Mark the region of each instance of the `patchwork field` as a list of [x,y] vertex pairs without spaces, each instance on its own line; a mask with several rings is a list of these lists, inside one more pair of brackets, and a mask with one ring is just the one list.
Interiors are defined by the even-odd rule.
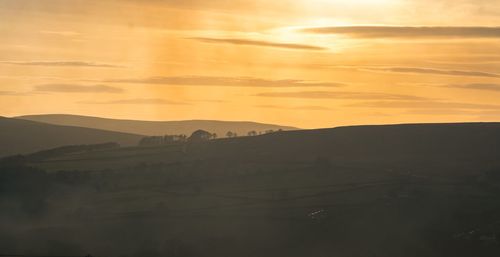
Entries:
[[11,184],[30,189],[25,192],[12,192],[2,199],[3,208],[8,206],[10,211],[4,214],[11,223],[2,225],[1,248],[11,252],[46,253],[61,255],[136,256],[332,256],[408,256],[492,256],[500,252],[498,237],[500,232],[500,162],[499,155],[500,124],[447,124],[443,125],[413,125],[341,128],[325,130],[282,132],[262,136],[226,139],[155,147],[139,147],[117,148],[58,155],[46,159],[30,160],[29,155],[23,162],[23,167],[6,162],[1,170],[22,169],[15,173],[27,175],[13,178],[12,172],[3,172],[5,189]]

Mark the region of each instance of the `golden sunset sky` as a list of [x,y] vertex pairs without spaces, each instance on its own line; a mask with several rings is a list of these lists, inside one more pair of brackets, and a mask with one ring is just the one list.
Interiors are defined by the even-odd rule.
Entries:
[[0,0],[0,116],[12,116],[34,114],[59,113],[146,120],[181,120],[192,119],[247,120],[310,128],[358,124],[479,121],[500,121],[500,1],[490,0],[179,0]]

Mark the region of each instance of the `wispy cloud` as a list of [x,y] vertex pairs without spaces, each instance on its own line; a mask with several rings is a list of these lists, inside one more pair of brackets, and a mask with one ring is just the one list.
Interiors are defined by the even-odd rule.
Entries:
[[275,109],[294,110],[311,110],[320,111],[331,110],[331,109],[326,107],[320,106],[307,105],[305,106],[287,106],[269,105],[256,105],[256,107],[263,108]]
[[41,30],[43,31],[39,31],[39,33],[44,34],[54,35],[58,36],[71,37],[79,36],[80,34],[80,33],[73,31],[63,31],[45,30]]
[[384,93],[360,92],[344,92],[322,91],[300,91],[298,92],[268,92],[256,94],[255,96],[266,97],[296,98],[311,99],[354,99],[377,100],[411,100],[409,101],[427,100],[427,98],[409,95],[405,95]]
[[427,27],[405,26],[340,26],[338,27],[317,27],[302,29],[301,31],[309,33],[326,34],[332,34],[347,35],[352,37],[365,38],[438,38],[442,39],[451,38],[500,38],[500,27]]
[[226,38],[213,38],[199,37],[189,38],[190,39],[195,40],[206,43],[221,44],[247,45],[255,46],[268,47],[280,48],[300,50],[313,50],[317,51],[326,50],[328,48],[311,45],[302,44],[286,43],[273,42],[269,41],[255,40],[244,39]]
[[500,74],[486,72],[478,71],[454,70],[446,70],[430,68],[406,67],[359,67],[360,70],[363,70],[377,72],[387,72],[402,73],[425,74],[445,75],[452,76],[462,76],[483,77],[496,78],[500,78]]
[[482,111],[475,109],[472,110],[468,109],[459,109],[461,108],[455,109],[442,108],[424,109],[420,108],[420,109],[416,108],[418,109],[411,109],[404,112],[404,114],[421,115],[426,116],[430,115],[431,116],[473,116],[478,115],[483,112]]
[[221,77],[199,76],[172,76],[170,77],[156,77],[137,79],[120,79],[108,80],[104,82],[125,83],[150,84],[176,85],[178,86],[220,86],[243,87],[335,87],[344,86],[345,84],[333,82],[327,82],[311,81],[290,79],[274,80],[249,77]]
[[455,102],[435,101],[430,100],[426,101],[374,101],[358,103],[350,104],[345,106],[352,107],[357,107],[380,108],[389,108],[412,109],[446,109],[450,110],[471,109],[494,110],[500,110],[500,105],[485,104],[469,103]]
[[445,87],[453,88],[466,89],[482,90],[489,91],[500,91],[500,84],[496,84],[478,83],[473,83],[469,84],[456,84],[446,85]]
[[197,102],[214,103],[226,103],[230,102],[229,100],[215,99],[190,99],[189,102]]
[[0,91],[0,96],[22,96],[31,95],[31,93],[29,92],[25,92],[9,91]]
[[41,92],[67,93],[121,93],[125,91],[120,88],[104,85],[88,85],[66,84],[44,84],[35,86],[34,91]]
[[173,101],[163,99],[155,98],[136,98],[134,99],[115,100],[111,101],[81,101],[78,103],[87,104],[120,104],[141,105],[190,105],[189,103]]
[[61,67],[84,67],[105,68],[122,68],[123,66],[116,65],[112,64],[98,63],[93,62],[77,61],[0,61],[0,64],[18,65],[27,66],[47,66],[52,67],[50,66]]

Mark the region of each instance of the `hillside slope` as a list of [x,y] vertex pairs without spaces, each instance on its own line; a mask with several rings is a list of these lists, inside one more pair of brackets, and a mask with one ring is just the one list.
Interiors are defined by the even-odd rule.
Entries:
[[228,131],[236,132],[240,136],[245,135],[250,131],[255,130],[256,132],[270,130],[293,130],[298,128],[252,122],[201,120],[171,121],[151,121],[129,120],[110,119],[86,116],[71,115],[53,114],[48,115],[39,115],[21,116],[16,118],[21,119],[47,123],[51,124],[73,126],[84,127],[144,135],[184,134],[189,135],[196,130],[201,129],[217,134],[220,137],[224,137]]
[[[462,124],[420,124],[342,127],[329,129],[287,131],[252,137],[243,137],[227,139],[221,139],[201,144],[189,145],[184,150],[182,145],[154,148],[135,148],[120,150],[112,150],[106,154],[113,157],[108,165],[105,165],[106,159],[99,156],[71,156],[71,158],[86,159],[99,158],[98,169],[100,165],[115,167],[134,164],[130,162],[173,162],[183,160],[201,160],[212,165],[220,165],[240,167],[248,164],[256,167],[273,165],[278,166],[284,166],[288,163],[310,163],[320,158],[327,159],[337,165],[343,165],[366,166],[377,165],[387,168],[408,167],[415,169],[422,167],[428,171],[433,169],[448,168],[464,169],[478,167],[500,166],[500,123],[464,123]],[[136,158],[130,159],[119,158],[123,153]]]
[[258,149],[262,153],[266,153],[270,158],[295,160],[308,159],[315,157],[327,157],[334,160],[358,163],[375,160],[393,165],[407,161],[423,161],[439,164],[446,163],[450,164],[469,161],[477,163],[484,161],[499,162],[498,158],[500,151],[500,123],[457,123],[455,124],[414,124],[342,127],[329,129],[294,131],[278,133],[251,138],[237,138],[229,144],[220,143],[205,153],[213,155],[243,155],[253,159],[251,152]]
[[[224,256],[303,257],[315,256],[458,257],[485,257],[500,256],[500,142],[500,123],[471,123],[467,124],[422,124],[346,127],[318,130],[279,132],[261,136],[221,139],[204,142],[148,147],[128,147],[55,156],[44,159],[24,159],[31,167],[14,167],[9,160],[0,176],[0,188],[12,189],[0,206],[11,218],[0,224],[0,248],[21,253],[27,246],[36,253],[48,255],[47,246],[54,246],[59,256],[79,256],[83,252],[89,252],[96,256],[153,256],[189,256],[212,257]],[[23,224],[13,230],[6,224]],[[28,182],[32,190],[24,192]],[[6,203],[18,203],[17,209]]]
[[0,117],[0,156],[12,155],[14,154],[27,153],[65,145],[90,144],[94,144],[108,142],[115,142],[124,145],[136,145],[142,136],[140,135],[101,130],[86,128],[54,125],[24,120],[7,118]]

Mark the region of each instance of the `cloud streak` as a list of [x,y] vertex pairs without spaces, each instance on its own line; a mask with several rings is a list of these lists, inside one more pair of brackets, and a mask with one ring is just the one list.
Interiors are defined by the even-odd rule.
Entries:
[[486,72],[476,71],[452,70],[445,70],[429,68],[407,67],[360,67],[361,70],[376,72],[387,72],[402,73],[425,74],[439,75],[458,76],[484,77],[493,78],[500,78],[500,74]]
[[24,92],[8,91],[0,91],[0,96],[25,96],[30,95],[32,94],[28,92]]
[[80,33],[72,31],[59,31],[45,30],[41,30],[43,31],[39,31],[39,33],[44,34],[54,35],[68,37],[72,37],[79,36],[80,34]]
[[293,107],[287,106],[269,105],[256,105],[256,107],[263,108],[275,109],[294,110],[305,110],[322,111],[331,110],[331,109],[326,107],[320,106],[306,105],[308,106],[291,106]]
[[455,38],[500,38],[500,27],[439,27],[395,26],[340,26],[338,27],[318,27],[302,29],[301,31],[306,33],[327,34],[345,35],[358,38],[436,38],[440,39]]
[[63,93],[121,93],[125,91],[120,88],[104,85],[87,85],[65,84],[44,84],[35,86],[34,91],[40,92]]
[[480,90],[491,91],[499,91],[500,93],[500,84],[495,84],[477,83],[473,83],[471,84],[458,84],[446,85],[445,87],[451,88],[468,89]]
[[286,43],[282,43],[266,41],[258,40],[241,39],[227,38],[217,38],[197,37],[189,38],[189,39],[196,40],[204,43],[219,44],[247,45],[254,46],[266,47],[281,48],[299,50],[309,50],[318,51],[327,50],[327,48],[311,45],[302,44]]
[[60,67],[84,67],[105,68],[122,68],[122,66],[100,63],[89,62],[79,61],[0,61],[0,64],[18,65],[23,66],[37,66]]
[[218,86],[241,87],[338,87],[343,86],[346,84],[331,82],[323,82],[289,79],[275,80],[247,77],[220,77],[198,76],[173,76],[171,77],[155,77],[140,79],[122,79],[108,80],[104,82],[119,83],[156,84],[182,86]]
[[427,100],[427,98],[420,97],[416,96],[395,94],[380,93],[364,92],[344,92],[322,91],[301,91],[297,92],[269,92],[256,94],[255,96],[264,97],[294,98],[311,99],[355,99],[372,100],[376,99],[381,100],[408,100],[410,101]]
[[96,104],[111,105],[115,104],[134,105],[190,105],[189,103],[179,102],[156,98],[136,98],[134,99],[125,99],[121,100],[105,101],[81,101],[78,103],[87,104]]
[[463,109],[471,109],[494,110],[500,110],[500,105],[482,104],[468,103],[452,102],[434,101],[375,101],[358,103],[347,105],[349,107],[355,107],[378,108],[389,108],[412,109],[452,109],[456,110]]

